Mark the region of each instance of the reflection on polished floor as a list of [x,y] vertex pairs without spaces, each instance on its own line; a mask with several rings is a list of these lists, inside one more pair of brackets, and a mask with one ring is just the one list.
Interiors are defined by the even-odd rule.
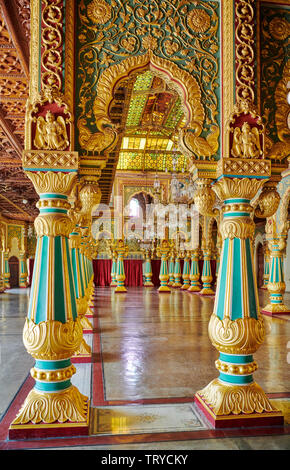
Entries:
[[[34,361],[27,353],[22,342],[22,329],[27,310],[29,295],[29,289],[13,289],[1,295],[0,310],[1,363],[0,376],[0,449],[34,448],[97,449],[189,449],[290,449],[290,316],[276,318],[264,316],[267,332],[266,340],[254,356],[259,368],[255,373],[255,378],[278,408],[283,411],[285,418],[284,430],[275,430],[267,436],[260,428],[238,434],[238,430],[213,430],[197,409],[193,401],[194,394],[218,375],[215,365],[218,353],[211,344],[208,335],[208,322],[213,309],[214,297],[205,297],[175,289],[169,294],[159,294],[155,288],[129,288],[127,294],[115,294],[112,288],[96,288],[97,298],[94,317],[90,319],[94,327],[94,333],[85,335],[86,342],[93,347],[92,362],[76,364],[77,372],[72,380],[84,394],[89,395],[91,400],[90,437],[19,441],[7,441],[7,427],[9,423],[9,413],[13,413],[13,404],[23,387],[34,386],[29,371]],[[260,305],[266,305],[268,298],[268,292],[260,291]],[[286,304],[290,305],[290,294],[286,294],[284,298]]]

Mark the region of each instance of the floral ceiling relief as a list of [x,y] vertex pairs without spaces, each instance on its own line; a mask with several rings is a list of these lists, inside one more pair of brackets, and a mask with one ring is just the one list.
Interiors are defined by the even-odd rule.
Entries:
[[266,127],[266,141],[267,157],[274,160],[283,161],[289,156],[290,140],[290,130],[287,121],[289,113],[289,106],[287,102],[288,84],[290,80],[290,51],[289,47],[290,23],[290,10],[273,7],[264,7],[261,12],[261,56],[262,60],[261,69],[261,114],[265,117]]
[[[161,69],[169,72],[169,80],[178,75],[178,81],[184,85],[184,95],[192,93],[186,87],[190,82],[202,109],[199,113],[194,125],[188,125],[191,135],[187,140],[189,149],[195,158],[203,158],[202,148],[195,144],[198,140],[207,142],[209,146],[207,157],[216,158],[219,146],[219,107],[218,98],[220,83],[218,59],[219,55],[219,2],[215,1],[143,0],[128,1],[116,0],[79,0],[78,5],[77,48],[77,82],[76,86],[77,98],[76,122],[78,139],[78,150],[81,155],[90,153],[95,154],[107,152],[116,144],[118,131],[110,120],[108,109],[114,85],[123,77],[130,74],[132,70],[146,69],[152,60]],[[194,116],[194,100],[192,99],[191,108]],[[194,152],[190,147],[194,142]],[[194,118],[188,124],[193,124]],[[129,67],[124,65],[130,63]]]

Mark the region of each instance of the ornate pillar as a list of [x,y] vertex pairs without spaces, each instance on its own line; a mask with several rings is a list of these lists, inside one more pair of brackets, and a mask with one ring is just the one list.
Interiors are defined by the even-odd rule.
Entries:
[[124,282],[126,278],[124,268],[124,257],[128,255],[128,247],[127,247],[122,239],[119,239],[117,243],[115,244],[114,248],[117,254],[117,263],[116,274],[117,286],[114,292],[117,293],[126,293],[127,291],[126,287],[124,286]]
[[208,248],[204,248],[202,249],[203,253],[203,256],[204,260],[202,274],[201,279],[203,283],[203,287],[199,294],[202,295],[214,295],[215,293],[211,287],[211,283],[213,278],[212,276],[211,267],[211,250]]
[[[252,242],[255,226],[251,216],[253,209],[250,202],[271,175],[271,162],[262,158],[263,128],[261,120],[253,108],[249,109],[248,103],[241,102],[231,117],[229,128],[229,156],[221,159],[217,165],[216,177],[211,188],[210,183],[204,187],[204,199],[209,205],[205,210],[214,212],[208,201],[213,201],[212,195],[213,191],[223,203],[223,216],[220,229],[223,241],[214,308],[209,324],[209,334],[211,342],[220,354],[216,364],[220,376],[209,383],[206,387],[196,393],[195,400],[197,404],[215,427],[229,427],[279,425],[283,424],[283,416],[271,403],[262,389],[254,380],[253,374],[258,367],[253,355],[264,341],[265,331],[263,317],[260,312],[257,284],[254,272]],[[260,207],[269,207],[269,195],[263,191],[259,197]],[[235,142],[234,134],[239,135],[243,132],[243,139],[239,140],[241,147],[232,147]],[[203,199],[199,199],[200,207]],[[209,194],[208,200],[205,194]]]
[[171,287],[178,288],[182,286],[181,281],[181,274],[180,257],[180,253],[178,248],[176,251],[175,261],[174,274],[174,283]]
[[[85,316],[87,309],[87,303],[85,293],[83,278],[81,274],[80,257],[80,252],[81,236],[79,232],[75,229],[69,236],[69,241],[71,254],[72,270],[74,282],[76,299],[77,313],[84,332],[88,326]],[[83,337],[80,346],[74,355],[73,359],[76,361],[76,359],[84,361],[91,360],[91,347],[87,343]]]
[[27,260],[27,228],[23,226],[22,230],[21,243],[21,249],[19,255],[19,265],[20,269],[19,276],[19,286],[22,288],[26,288],[28,285],[28,281]]
[[270,254],[270,264],[269,281],[267,284],[267,288],[269,292],[270,296],[270,303],[265,306],[262,310],[262,314],[263,313],[270,315],[277,313],[281,314],[290,313],[290,309],[283,303],[283,295],[285,291],[284,273],[283,264],[283,259],[286,242],[287,235],[280,234],[272,238],[268,239],[268,243]]
[[168,255],[170,251],[170,246],[168,240],[164,239],[157,248],[157,255],[162,257],[161,258],[161,262],[159,278],[161,284],[157,291],[160,293],[170,293],[171,291],[167,283],[169,278],[168,271],[168,267],[167,263]]
[[196,249],[191,251],[191,262],[190,279],[191,283],[190,286],[187,291],[190,292],[200,292],[199,277],[200,277],[198,259],[199,261],[199,251],[200,250]]
[[61,435],[64,430],[73,427],[73,433],[87,431],[88,409],[88,401],[71,382],[71,377],[77,371],[71,362],[71,358],[82,342],[82,327],[77,311],[68,238],[72,228],[72,224],[67,212],[70,206],[68,196],[76,179],[76,172],[49,172],[26,172],[40,197],[38,205],[41,214],[35,219],[35,227],[37,235],[37,245],[29,308],[23,332],[23,338],[26,349],[37,361],[30,372],[35,381],[35,385],[27,397],[10,428],[12,435],[29,427],[28,433],[36,429],[49,435]]
[[111,277],[111,282],[110,286],[112,287],[116,287],[117,285],[116,275],[117,273],[117,255],[115,251],[113,251],[112,254],[112,260]]
[[9,283],[10,278],[9,261],[8,263],[9,257],[9,250],[5,250],[3,253],[3,269],[4,285],[5,289],[10,289],[10,281]]
[[182,277],[183,279],[183,284],[181,288],[182,290],[186,290],[189,289],[190,285],[190,265],[189,258],[190,260],[190,255],[188,251],[185,251],[184,257],[184,261]]
[[73,83],[74,71],[74,19],[75,2],[68,0],[66,2],[31,0],[31,40],[29,97],[26,106],[25,131],[25,149],[22,156],[23,169],[31,180],[40,198],[38,204],[40,212],[34,223],[37,236],[37,246],[28,312],[24,327],[23,336],[24,344],[28,352],[36,361],[31,373],[35,383],[10,427],[9,436],[49,437],[54,436],[88,434],[89,400],[70,381],[76,370],[70,359],[80,347],[83,336],[82,326],[77,313],[76,299],[69,245],[69,235],[74,227],[67,212],[71,207],[68,199],[77,182],[80,165],[79,155],[74,150],[74,122],[75,92]]
[[152,279],[153,272],[152,274],[151,257],[151,253],[149,249],[146,249],[145,252],[145,268],[144,272],[145,276],[145,280],[144,287],[152,287],[153,285],[151,278]]
[[169,265],[168,269],[169,275],[168,286],[173,286],[175,281],[174,276],[175,261],[175,257],[174,248],[172,247],[171,251],[170,249],[169,260]]
[[267,285],[269,281],[270,267],[270,256],[269,249],[266,242],[264,246],[264,267],[263,282],[262,289],[267,289]]
[[222,245],[221,241],[221,237],[219,233],[219,227],[218,230],[216,246],[216,268],[215,272],[216,276],[215,286],[217,283],[218,276],[220,264],[221,244]]

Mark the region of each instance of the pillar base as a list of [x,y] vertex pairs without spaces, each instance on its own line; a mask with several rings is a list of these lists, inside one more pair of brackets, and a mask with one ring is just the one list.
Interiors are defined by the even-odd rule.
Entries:
[[117,287],[117,283],[115,283],[111,282],[110,287]]
[[152,282],[148,281],[144,283],[144,287],[153,287],[154,285]]
[[181,288],[183,290],[188,290],[190,286],[190,284],[183,284]]
[[252,427],[265,426],[283,426],[284,422],[283,414],[272,405],[259,385],[254,382],[248,385],[241,386],[222,383],[219,379],[214,379],[211,383],[202,390],[196,393],[194,400],[197,405],[207,418],[214,428]]
[[158,288],[158,292],[161,293],[170,293],[171,291],[169,287],[167,286],[161,286]]
[[23,405],[16,418],[9,427],[9,439],[22,439],[70,436],[88,435],[89,431],[89,402],[88,398],[81,394],[76,387],[72,386],[67,390],[59,393],[46,393],[37,391],[33,388],[28,395]]
[[210,288],[203,288],[199,293],[199,295],[215,295],[215,291],[214,291]]
[[266,305],[262,310],[261,308],[261,313],[271,316],[274,314],[290,314],[290,309],[286,306],[283,304],[270,304]]
[[182,287],[182,284],[180,283],[175,283],[171,286],[174,288],[178,288]]
[[127,291],[127,289],[123,286],[117,286],[115,290],[115,293],[126,293]]
[[195,286],[190,286],[187,291],[190,292],[194,292],[199,293],[201,289],[199,288],[201,287]]

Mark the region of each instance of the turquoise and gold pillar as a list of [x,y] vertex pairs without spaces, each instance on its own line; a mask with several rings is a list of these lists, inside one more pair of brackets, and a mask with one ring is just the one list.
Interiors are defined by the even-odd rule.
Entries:
[[211,269],[211,250],[208,248],[204,248],[203,251],[203,256],[204,260],[202,274],[201,278],[203,285],[203,286],[200,292],[200,295],[214,295],[215,293],[211,286],[212,278],[213,280]]
[[145,280],[144,287],[153,287],[152,278],[153,273],[152,272],[151,259],[151,255],[150,250],[146,249],[145,252],[145,270],[144,268]]
[[196,403],[215,427],[263,426],[267,424],[279,425],[283,424],[283,416],[271,403],[262,389],[254,380],[253,374],[257,368],[254,354],[263,342],[265,337],[264,317],[260,314],[258,293],[253,262],[252,242],[255,226],[251,216],[253,209],[249,203],[264,183],[267,166],[263,160],[255,160],[257,172],[256,177],[227,177],[227,173],[232,173],[237,164],[246,166],[247,160],[223,158],[217,171],[217,178],[212,187],[208,186],[205,195],[213,189],[223,203],[223,219],[221,223],[221,232],[223,241],[218,279],[213,313],[209,323],[209,334],[211,342],[220,354],[216,364],[220,376],[209,383],[205,388],[197,392],[195,396]]
[[200,292],[199,277],[200,277],[198,259],[199,261],[199,251],[200,250],[196,249],[191,251],[191,261],[190,280],[191,284],[187,291],[190,292]]
[[[69,236],[69,241],[71,253],[72,270],[74,282],[76,299],[77,313],[81,323],[84,332],[87,327],[87,322],[85,316],[87,309],[87,302],[85,296],[84,284],[83,279],[81,274],[80,263],[80,250],[81,236],[79,232],[75,229]],[[86,360],[91,359],[91,347],[87,343],[83,337],[79,349],[75,353],[73,358],[76,359]]]
[[283,295],[285,291],[285,288],[283,264],[284,249],[286,245],[286,236],[281,234],[268,240],[268,242],[270,253],[270,261],[269,280],[267,284],[267,288],[270,295],[270,303],[265,306],[262,310],[262,314],[263,313],[270,315],[277,313],[281,314],[290,313],[290,309],[284,304],[283,299]]
[[174,276],[175,262],[175,258],[173,246],[171,250],[170,249],[169,262],[168,271],[169,275],[168,286],[173,286],[175,281]]
[[117,261],[116,274],[117,286],[114,292],[117,293],[125,293],[128,291],[127,290],[124,284],[125,279],[126,279],[124,267],[124,256],[128,256],[128,247],[127,247],[122,239],[119,239],[115,246],[115,249],[117,253]]
[[80,346],[82,339],[82,326],[78,316],[68,238],[73,226],[67,212],[70,206],[68,196],[76,180],[76,172],[32,172],[27,173],[40,197],[38,205],[40,213],[35,222],[37,237],[36,254],[29,307],[23,333],[24,346],[36,361],[31,373],[35,383],[10,427],[10,435],[15,436],[19,432],[45,432],[45,435],[61,435],[71,429],[78,433],[88,429],[88,398],[82,395],[76,387],[72,385],[71,378],[76,370],[70,359]]
[[179,288],[182,286],[181,281],[181,275],[180,256],[179,249],[178,251],[177,249],[175,258],[174,275],[174,284],[171,286],[175,288]]
[[182,277],[183,279],[183,284],[181,288],[182,290],[186,290],[189,289],[190,285],[190,263],[189,259],[190,259],[189,253],[187,250],[184,255],[184,261]]
[[269,249],[266,242],[266,244],[264,246],[264,267],[263,282],[262,289],[267,289],[267,285],[269,281],[270,269],[270,258]]
[[19,286],[22,288],[26,288],[28,285],[28,280],[27,263],[26,252],[21,251],[19,254],[19,264],[20,268],[19,277]]
[[113,251],[112,255],[112,259],[111,276],[111,282],[110,286],[112,287],[116,287],[117,285],[116,275],[117,273],[117,255],[115,251]]
[[3,253],[3,268],[4,285],[5,289],[10,289],[10,278],[9,261],[9,250],[5,250]]
[[160,244],[157,248],[157,255],[161,257],[160,273],[159,275],[160,283],[160,287],[158,288],[158,292],[161,293],[170,293],[171,291],[168,285],[168,281],[169,277],[168,272],[168,265],[167,263],[168,255],[170,251],[170,246],[167,239],[163,239]]

